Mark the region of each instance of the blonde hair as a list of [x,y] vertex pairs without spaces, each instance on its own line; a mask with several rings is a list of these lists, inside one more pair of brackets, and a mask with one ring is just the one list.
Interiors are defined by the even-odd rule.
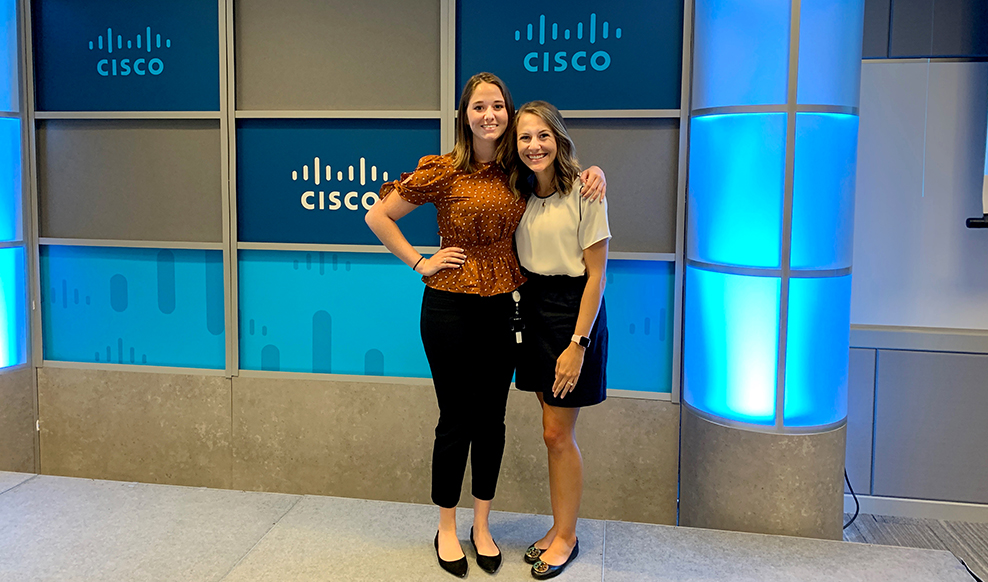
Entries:
[[[454,148],[451,153],[453,165],[456,169],[470,173],[474,172],[479,168],[474,158],[473,136],[467,116],[467,110],[473,94],[478,85],[484,83],[493,84],[500,89],[504,102],[505,109],[508,113],[507,128],[512,127],[515,114],[512,98],[504,82],[494,74],[486,72],[482,72],[474,75],[466,82],[459,101]],[[507,129],[498,140],[497,147],[500,148],[508,133]]]
[[517,126],[522,114],[534,114],[545,122],[553,133],[557,144],[557,150],[553,164],[554,168],[553,189],[561,196],[567,195],[581,174],[574,143],[557,108],[545,101],[533,101],[523,105],[515,115],[508,139],[504,139],[498,149],[498,158],[508,172],[510,189],[518,196],[528,196],[536,193],[536,183],[533,172],[521,161],[517,146]]

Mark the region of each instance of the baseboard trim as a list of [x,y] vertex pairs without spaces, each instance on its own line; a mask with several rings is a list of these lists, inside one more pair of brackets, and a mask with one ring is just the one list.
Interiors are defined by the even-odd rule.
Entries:
[[[956,502],[949,502],[930,500],[857,495],[861,513],[900,517],[934,519],[983,523],[988,523],[988,505]],[[855,507],[853,497],[845,492],[844,499],[844,513],[853,513]]]

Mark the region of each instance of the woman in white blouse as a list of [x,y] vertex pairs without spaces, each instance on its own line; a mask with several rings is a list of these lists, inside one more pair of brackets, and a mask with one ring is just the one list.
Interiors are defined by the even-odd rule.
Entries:
[[575,439],[575,425],[581,407],[597,404],[605,399],[607,344],[606,314],[603,301],[609,232],[605,201],[589,202],[580,197],[579,167],[574,146],[558,109],[542,100],[524,104],[515,116],[512,138],[503,140],[503,159],[511,171],[509,181],[513,191],[527,198],[527,207],[515,234],[518,255],[528,282],[521,287],[521,314],[525,325],[516,374],[516,387],[536,393],[543,411],[543,437],[548,450],[549,483],[553,514],[553,527],[527,550],[525,560],[533,565],[532,574],[537,580],[557,576],[580,552],[575,530],[583,486],[583,461]]

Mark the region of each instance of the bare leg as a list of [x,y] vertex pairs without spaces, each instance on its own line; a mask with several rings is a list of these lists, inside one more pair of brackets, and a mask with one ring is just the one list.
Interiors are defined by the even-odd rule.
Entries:
[[463,552],[457,537],[456,526],[456,508],[444,508],[440,507],[439,536],[439,555],[442,560],[447,561],[455,561],[465,556]]
[[553,527],[542,541],[549,541],[546,551],[541,555],[540,559],[551,565],[561,565],[567,560],[577,540],[576,533],[576,526],[583,489],[583,466],[582,457],[575,439],[575,427],[580,409],[555,407],[542,402],[543,414],[543,436],[547,447],[551,504],[553,513]]
[[477,547],[478,553],[485,556],[495,556],[500,552],[495,544],[489,529],[489,517],[492,501],[490,500],[482,500],[474,497],[474,516],[473,527],[474,541]]
[[[536,541],[533,545],[537,548],[544,551],[551,545],[556,533],[556,526],[555,523],[540,540]],[[544,414],[545,405],[542,393],[536,392],[537,397]]]

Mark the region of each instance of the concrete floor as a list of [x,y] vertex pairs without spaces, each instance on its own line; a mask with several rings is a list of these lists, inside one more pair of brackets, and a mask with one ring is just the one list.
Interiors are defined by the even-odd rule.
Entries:
[[[438,514],[432,506],[326,497],[259,493],[91,480],[0,472],[0,580],[5,582],[72,581],[348,581],[450,581],[456,579],[438,569],[432,544]],[[589,582],[721,580],[760,582],[819,581],[905,582],[918,581],[972,582],[972,578],[950,552],[596,520],[581,520],[578,531],[582,553],[559,580]],[[548,516],[494,512],[491,525],[506,560],[494,578],[477,568],[468,539],[471,512],[463,510],[459,522],[460,536],[471,564],[468,580],[531,581],[521,553],[550,526]]]

